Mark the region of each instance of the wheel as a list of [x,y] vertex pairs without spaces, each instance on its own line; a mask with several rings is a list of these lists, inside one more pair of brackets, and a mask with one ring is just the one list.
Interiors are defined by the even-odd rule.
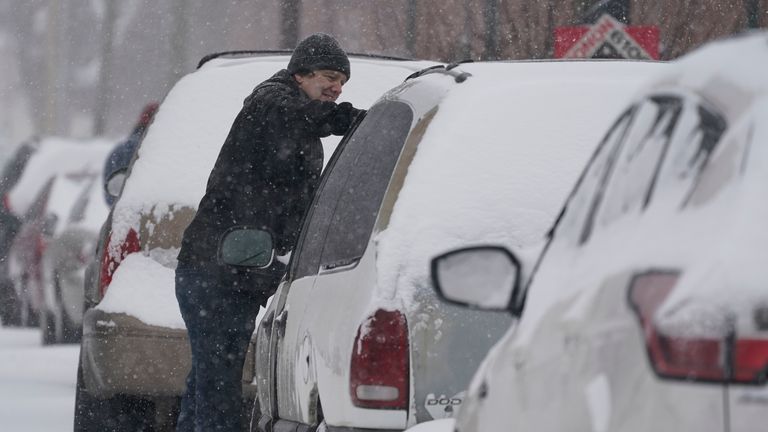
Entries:
[[79,343],[81,338],[82,327],[76,324],[70,319],[68,314],[64,309],[64,304],[62,298],[61,288],[58,274],[54,274],[54,293],[58,310],[58,314],[52,312],[47,318],[49,323],[53,323],[53,329],[54,341],[50,343]]
[[[155,428],[155,404],[150,400],[130,395],[118,395],[105,399],[96,398],[88,392],[83,378],[82,361],[82,353],[78,368],[75,401],[74,432],[158,432],[162,429]],[[164,428],[161,430],[173,430]]]
[[20,325],[23,327],[37,327],[39,324],[39,318],[37,312],[33,309],[27,293],[27,280],[26,276],[21,279],[21,288],[18,292],[20,293],[19,303],[20,313]]
[[42,345],[50,345],[59,342],[59,339],[57,337],[57,320],[55,314],[47,310],[45,310],[40,312],[40,319],[39,321],[42,338]]
[[19,301],[14,287],[12,282],[8,279],[0,277],[0,321],[5,326],[18,326],[21,324],[20,309]]

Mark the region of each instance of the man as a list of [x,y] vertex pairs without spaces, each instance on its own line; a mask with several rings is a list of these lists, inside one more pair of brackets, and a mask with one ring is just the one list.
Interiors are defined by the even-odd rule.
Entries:
[[302,217],[317,187],[323,164],[323,154],[320,137],[344,134],[362,111],[347,103],[335,104],[350,74],[349,60],[335,39],[325,34],[314,34],[302,41],[295,49],[287,67],[256,87],[236,118],[208,180],[207,189],[194,219],[184,233],[176,274],[176,294],[189,335],[192,352],[192,368],[188,377],[178,422],[178,431],[240,431],[242,390],[241,382],[243,363],[259,308],[275,290],[285,266],[277,262],[267,271],[249,271],[227,266],[217,260],[219,243],[223,235],[238,227],[261,227],[273,233],[278,254],[285,255],[295,246]]

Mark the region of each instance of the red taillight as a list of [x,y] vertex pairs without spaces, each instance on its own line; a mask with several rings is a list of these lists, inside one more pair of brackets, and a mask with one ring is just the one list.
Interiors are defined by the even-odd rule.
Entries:
[[635,311],[643,331],[649,358],[656,373],[661,377],[699,381],[750,383],[761,383],[765,381],[768,370],[768,340],[752,339],[738,339],[733,327],[727,334],[709,338],[676,336],[665,335],[654,323],[654,314],[675,287],[679,277],[678,273],[653,272],[636,276],[630,286],[629,297],[630,304]]
[[141,251],[139,239],[135,230],[130,229],[127,234],[125,239],[120,245],[116,253],[111,244],[112,237],[110,233],[107,239],[100,262],[99,285],[99,293],[103,297],[112,279],[112,276],[123,259],[129,254]]
[[380,409],[407,409],[409,382],[409,348],[407,323],[404,315],[398,311],[387,311],[379,309],[359,327],[355,341],[351,358],[350,392],[353,403],[356,407]]
[[7,193],[3,195],[2,203],[3,201],[3,206],[9,213],[13,213],[12,212],[9,195]]

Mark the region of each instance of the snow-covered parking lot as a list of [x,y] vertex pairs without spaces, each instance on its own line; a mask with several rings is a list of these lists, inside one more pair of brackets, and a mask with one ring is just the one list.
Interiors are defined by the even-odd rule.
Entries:
[[79,345],[74,344],[43,347],[40,342],[40,333],[38,329],[25,329],[0,327],[0,430],[7,432],[47,432],[72,430],[76,375]]

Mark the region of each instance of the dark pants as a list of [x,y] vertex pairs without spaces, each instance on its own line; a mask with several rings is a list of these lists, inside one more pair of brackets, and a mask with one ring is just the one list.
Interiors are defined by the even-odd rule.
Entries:
[[176,269],[176,295],[184,321],[188,330],[192,356],[192,367],[186,382],[186,391],[183,396],[177,428],[178,432],[207,431],[241,431],[242,411],[242,370],[250,339],[254,330],[254,323],[263,299],[262,293],[254,291],[237,291],[225,286],[220,286],[216,278],[209,272],[194,270]]

